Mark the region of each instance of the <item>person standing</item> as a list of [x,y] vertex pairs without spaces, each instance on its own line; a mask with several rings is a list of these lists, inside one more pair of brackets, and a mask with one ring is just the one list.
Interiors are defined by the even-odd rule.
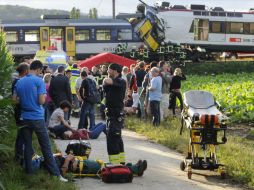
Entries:
[[[21,135],[20,129],[21,121],[20,122],[21,111],[20,104],[15,104],[14,109],[14,115],[17,127],[18,127],[17,135],[15,145],[15,160],[22,164],[23,154],[23,149],[24,141]],[[27,75],[29,71],[29,66],[28,64],[23,62],[24,63],[20,63],[16,70],[18,73],[18,77],[14,79],[14,80],[12,83],[12,97],[14,94],[14,90],[16,85],[19,80]]]
[[142,84],[143,80],[147,73],[146,74],[145,68],[145,64],[142,60],[140,63],[139,61],[138,67],[139,65],[139,69],[135,72],[137,84],[138,89],[138,93],[140,101],[140,108],[141,114],[141,118],[144,118],[145,114],[144,107],[144,96],[141,96],[141,93],[143,89]]
[[151,80],[151,84],[148,89],[149,91],[149,97],[151,113],[153,118],[153,122],[152,120],[154,126],[159,126],[160,124],[160,103],[162,96],[162,79],[160,75],[159,76],[160,72],[159,68],[155,67],[154,66],[151,70],[152,79]]
[[26,172],[30,174],[33,172],[32,161],[33,148],[32,145],[32,135],[34,131],[37,136],[45,161],[46,167],[53,176],[58,176],[60,180],[66,182],[67,180],[63,178],[60,174],[59,168],[57,166],[51,150],[50,142],[47,130],[45,126],[44,115],[44,110],[42,105],[45,103],[46,95],[46,90],[45,85],[42,79],[38,76],[42,71],[43,65],[40,61],[36,60],[31,63],[30,68],[30,72],[24,77],[19,80],[16,85],[14,91],[13,99],[20,103],[21,113],[21,120],[22,124],[21,135],[23,136],[25,148],[24,149],[24,154],[25,168]]
[[160,111],[161,115],[161,121],[167,117],[169,116],[168,103],[169,105],[168,99],[169,95],[168,94],[169,92],[170,82],[172,78],[172,76],[170,72],[170,69],[168,63],[164,62],[165,61],[160,61],[161,74],[162,80],[162,92],[161,109]]
[[122,134],[121,134],[124,122],[124,116],[123,112],[124,106],[124,101],[126,88],[126,84],[125,80],[121,78],[121,74],[122,68],[119,64],[110,64],[108,70],[108,77],[104,79],[103,83],[103,87],[105,94],[106,115],[107,119],[107,149],[109,157],[109,161],[114,164],[125,163],[125,159],[124,146],[122,138]]
[[186,77],[182,72],[180,68],[176,68],[173,75],[170,85],[170,97],[169,108],[171,108],[174,116],[175,116],[176,98],[178,98],[180,103],[180,108],[182,112],[183,109],[183,101],[181,92],[180,87],[181,89],[181,82],[182,80],[186,80]]
[[[69,79],[68,77],[64,75],[65,70],[64,66],[59,66],[57,70],[58,72],[58,74],[54,77],[51,80],[51,82],[49,88],[49,94],[52,99],[56,109],[57,108],[60,106],[60,102],[64,101],[65,100],[70,101],[68,102],[72,103],[72,97],[70,85]],[[69,116],[65,116],[68,120],[71,114],[66,114]]]
[[77,69],[77,64],[73,64],[72,67],[71,72],[72,74],[70,78],[70,84],[72,96],[73,108],[72,112],[72,116],[76,116],[75,117],[79,116],[79,102],[77,97],[76,90],[75,85],[76,87],[76,81],[79,77],[80,76],[80,72],[78,68]]
[[81,76],[83,80],[81,86],[79,90],[79,94],[82,100],[82,104],[81,109],[80,118],[78,126],[78,129],[87,128],[86,123],[87,125],[86,118],[89,117],[89,121],[90,127],[91,129],[95,124],[95,106],[96,102],[92,102],[94,101],[90,99],[92,98],[93,99],[96,97],[90,97],[96,95],[96,83],[92,79],[88,78],[86,71],[82,71],[81,74]]

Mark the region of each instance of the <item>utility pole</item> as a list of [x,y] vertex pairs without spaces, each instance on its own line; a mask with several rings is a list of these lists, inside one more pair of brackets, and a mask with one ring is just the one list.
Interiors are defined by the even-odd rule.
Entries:
[[115,0],[112,0],[112,7],[113,19],[115,19]]

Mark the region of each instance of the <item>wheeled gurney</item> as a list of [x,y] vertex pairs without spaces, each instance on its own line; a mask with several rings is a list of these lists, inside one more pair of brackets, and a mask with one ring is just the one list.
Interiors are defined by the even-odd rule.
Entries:
[[188,128],[190,132],[190,139],[188,149],[188,155],[180,165],[181,171],[187,169],[188,178],[191,179],[192,169],[205,170],[217,170],[223,179],[226,173],[224,165],[218,163],[216,152],[216,146],[227,142],[226,133],[227,125],[228,121],[228,117],[223,114],[219,109],[220,105],[215,101],[213,96],[211,93],[204,91],[192,90],[184,93],[184,108],[181,115],[181,120],[182,124],[180,133],[181,135],[184,126]]

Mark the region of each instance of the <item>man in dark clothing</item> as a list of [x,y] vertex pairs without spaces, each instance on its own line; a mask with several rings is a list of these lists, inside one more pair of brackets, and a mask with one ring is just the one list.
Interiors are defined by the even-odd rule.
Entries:
[[109,157],[109,162],[116,164],[125,163],[124,145],[122,140],[121,131],[123,127],[124,121],[124,116],[123,112],[124,104],[124,100],[126,88],[126,84],[125,80],[121,78],[121,74],[122,68],[120,65],[115,64],[111,64],[108,69],[108,77],[104,79],[103,83],[103,87],[105,92],[106,107],[107,125],[108,130],[107,135],[107,149]]
[[72,96],[71,92],[70,83],[68,77],[64,76],[65,69],[63,66],[59,66],[58,68],[58,72],[57,76],[53,77],[50,83],[49,90],[50,97],[51,97],[56,107],[59,107],[61,102],[65,100],[70,101],[68,102],[72,103]]
[[[20,128],[19,127],[18,129],[17,136],[15,144],[15,160],[16,160],[21,163],[22,163],[23,155],[23,150],[24,140],[21,135],[20,130]],[[19,64],[19,65],[16,70],[18,72],[19,76],[17,78],[16,77],[12,83],[12,95],[14,95],[14,91],[16,83],[22,78],[26,76],[29,72],[29,66],[28,64],[23,62],[24,63]],[[20,119],[21,113],[21,109],[20,104],[16,104],[14,107],[14,115],[16,123],[17,126],[20,127],[21,122]]]
[[170,96],[169,105],[169,109],[172,109],[173,115],[175,115],[176,99],[177,98],[178,98],[180,103],[180,108],[182,112],[183,109],[183,101],[181,92],[180,87],[181,89],[181,82],[182,80],[186,80],[186,77],[182,72],[180,68],[176,68],[170,84]]
[[141,119],[142,118],[145,116],[144,105],[144,101],[145,99],[142,95],[141,97],[142,88],[143,90],[142,83],[143,82],[145,75],[148,73],[145,70],[145,64],[142,60],[138,65],[139,65],[139,70],[138,70],[135,72],[137,84],[139,97],[140,101]]
[[[91,92],[88,91],[92,89],[88,87],[90,86],[88,85],[93,85],[96,87],[95,81],[94,81],[86,76],[88,76],[86,72],[87,71],[82,71],[81,74],[81,76],[83,80],[81,86],[79,90],[79,93],[83,102],[82,103],[80,115],[80,121],[79,119],[78,129],[86,128],[87,130],[86,119],[88,115],[90,122],[90,130],[95,124],[95,103],[92,102],[88,100],[88,98]],[[93,83],[95,84],[92,84]]]

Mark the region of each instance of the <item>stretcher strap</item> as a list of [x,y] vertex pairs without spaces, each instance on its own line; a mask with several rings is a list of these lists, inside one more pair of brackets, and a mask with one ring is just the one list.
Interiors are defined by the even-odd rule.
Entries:
[[84,166],[83,157],[77,156],[77,158],[79,161],[79,171],[81,177],[83,169]]

